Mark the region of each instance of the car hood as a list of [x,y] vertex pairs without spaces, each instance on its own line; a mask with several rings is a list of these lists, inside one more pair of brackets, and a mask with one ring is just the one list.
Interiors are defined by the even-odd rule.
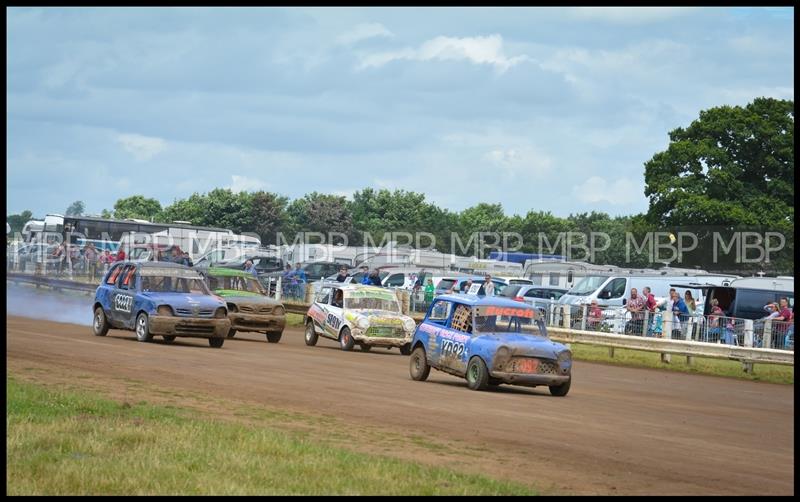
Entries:
[[216,290],[215,293],[224,298],[227,302],[239,304],[254,305],[270,305],[274,306],[281,305],[281,302],[264,295],[253,293],[237,291],[228,291],[232,294],[224,294]]
[[226,298],[262,298],[265,296],[261,294],[253,292],[237,290],[216,289],[212,292],[217,295]]
[[203,309],[214,309],[220,307],[224,307],[225,303],[219,298],[215,296],[198,294],[184,293],[169,293],[147,292],[141,294],[157,303],[170,305],[175,308],[190,308],[197,307]]
[[477,339],[489,343],[506,346],[510,349],[513,355],[521,356],[550,358],[555,359],[559,353],[568,349],[565,345],[553,341],[548,338],[542,336],[517,333],[489,333],[480,335]]
[[346,312],[345,317],[349,319],[354,319],[360,316],[367,317],[373,325],[373,321],[386,321],[390,322],[393,320],[397,320],[402,321],[406,319],[410,319],[410,317],[403,314],[387,310],[371,309],[348,309]]

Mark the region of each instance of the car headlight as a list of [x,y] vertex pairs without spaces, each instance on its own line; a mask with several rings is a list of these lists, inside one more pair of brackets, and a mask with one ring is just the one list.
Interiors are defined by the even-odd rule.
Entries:
[[357,321],[356,322],[356,326],[361,329],[367,329],[369,326],[369,319],[365,317],[359,317]]
[[236,312],[238,311],[238,307],[234,304],[232,303],[228,303],[227,306],[229,311],[232,312]]
[[416,324],[414,320],[410,318],[408,318],[403,321],[403,325],[406,331],[412,331],[416,328]]
[[567,362],[571,361],[571,353],[569,350],[565,350],[558,354],[558,361],[561,362]]
[[164,305],[160,305],[157,310],[157,314],[161,316],[172,316],[174,315],[172,310],[170,306]]
[[284,315],[285,314],[285,310],[283,306],[278,306],[273,309],[273,315],[280,316]]
[[219,307],[215,312],[215,318],[225,318],[227,317],[227,313],[225,308],[223,307]]

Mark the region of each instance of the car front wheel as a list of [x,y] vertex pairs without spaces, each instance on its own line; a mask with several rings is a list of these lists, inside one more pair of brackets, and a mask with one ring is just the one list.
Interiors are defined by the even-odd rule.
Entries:
[[224,345],[225,338],[221,337],[211,337],[213,338],[208,338],[209,344],[211,347],[216,348],[220,348]]
[[108,333],[109,327],[104,311],[102,307],[97,307],[94,314],[93,333],[97,336],[104,336]]
[[468,387],[473,390],[483,390],[487,389],[489,376],[486,366],[482,359],[478,357],[473,357],[469,362],[467,369],[466,380],[467,378]]
[[400,347],[400,351],[402,355],[407,355],[411,354],[411,347],[410,343],[409,343]]
[[561,397],[567,395],[571,385],[571,377],[570,380],[560,385],[554,386],[549,386],[550,393],[554,396],[558,396]]
[[168,344],[169,344],[173,343],[176,338],[176,336],[174,335],[164,335],[163,338],[164,342]]
[[425,381],[430,373],[430,366],[427,362],[425,350],[421,345],[412,351],[410,359],[410,375],[413,380],[418,381]]
[[350,332],[349,328],[345,327],[341,331],[339,339],[342,350],[347,351],[351,351],[353,348],[355,342]]
[[266,332],[266,337],[269,343],[278,343],[280,340],[282,336],[282,332],[268,332],[267,334]]
[[152,336],[149,331],[149,319],[146,313],[141,313],[137,316],[136,325],[136,333],[138,341],[143,342],[148,342],[152,340]]
[[306,345],[311,346],[317,345],[318,336],[313,325],[314,324],[310,322],[306,324],[305,337],[304,337]]
[[229,329],[227,336],[228,338],[232,338],[236,335],[237,331],[234,329]]

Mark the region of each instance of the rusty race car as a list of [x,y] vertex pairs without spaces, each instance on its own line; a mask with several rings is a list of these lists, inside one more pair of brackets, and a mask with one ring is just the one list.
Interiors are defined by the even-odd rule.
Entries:
[[399,347],[403,355],[410,355],[410,343],[416,324],[412,318],[401,313],[401,307],[394,291],[380,287],[349,284],[335,282],[322,284],[305,318],[305,343],[313,347],[321,336],[339,341],[342,350],[350,351],[357,342],[362,351],[369,351],[373,347]]
[[200,274],[186,266],[165,262],[135,262],[125,261],[114,264],[104,276],[96,291],[93,307],[94,314],[93,331],[96,336],[105,336],[110,328],[134,330],[139,341],[144,342],[151,341],[154,335],[161,336],[167,344],[179,337],[207,338],[211,347],[221,348],[230,327],[225,302],[219,297],[212,294]]
[[248,332],[264,332],[269,343],[279,343],[286,323],[285,309],[281,302],[269,297],[257,277],[243,271],[228,268],[216,267],[209,267],[204,274],[212,291],[227,302],[228,317],[231,322],[231,327],[227,335],[229,339],[234,337],[237,331]]
[[432,368],[466,379],[469,389],[482,390],[491,385],[507,384],[531,387],[547,386],[553,396],[566,396],[571,385],[572,353],[565,345],[551,341],[547,336],[546,326],[534,307],[500,297],[480,297],[473,295],[454,294],[436,297],[423,321],[417,329],[413,339],[413,350],[410,360],[410,375],[413,380],[424,381]]

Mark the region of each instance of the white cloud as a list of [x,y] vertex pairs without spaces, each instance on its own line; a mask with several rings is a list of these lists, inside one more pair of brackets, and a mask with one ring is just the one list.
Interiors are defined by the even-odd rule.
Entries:
[[527,146],[519,148],[495,149],[485,154],[483,158],[498,168],[506,170],[507,173],[513,176],[517,173],[532,174],[541,174],[550,170],[553,161],[547,156],[533,148]]
[[587,203],[600,203],[605,202],[615,205],[623,205],[640,201],[643,197],[643,188],[632,180],[625,178],[619,178],[611,182],[597,176],[592,176],[581,184],[573,187],[573,195],[582,202]]
[[469,37],[459,38],[440,36],[425,42],[417,49],[407,48],[398,51],[375,53],[362,58],[359,69],[382,66],[394,60],[415,60],[420,61],[443,60],[467,60],[476,64],[488,64],[493,66],[497,71],[502,72],[523,61],[530,60],[529,56],[523,55],[512,57],[505,56],[502,36],[495,34],[484,37]]
[[116,139],[126,151],[132,154],[137,160],[141,161],[148,160],[165,150],[167,145],[166,141],[160,138],[155,137],[151,137],[135,134],[119,134]]
[[366,39],[377,37],[394,37],[394,34],[386,28],[381,23],[363,23],[358,25],[351,30],[342,34],[337,37],[337,43],[341,45],[351,45]]
[[268,184],[260,180],[237,175],[232,175],[232,184],[229,188],[234,192],[251,191],[256,191],[266,189]]
[[693,11],[697,12],[697,8],[683,7],[573,7],[570,12],[576,17],[582,19],[597,20],[623,24],[644,24],[668,20],[691,13]]

